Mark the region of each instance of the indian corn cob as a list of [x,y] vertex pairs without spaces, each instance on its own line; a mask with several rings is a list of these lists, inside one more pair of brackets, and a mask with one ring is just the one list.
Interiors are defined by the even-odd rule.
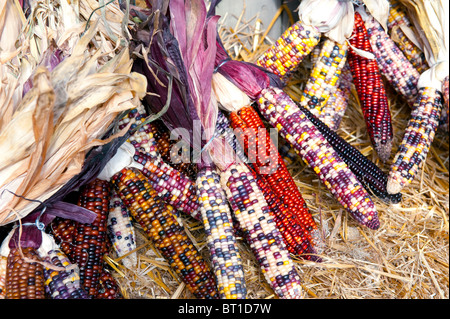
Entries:
[[348,44],[340,44],[328,38],[324,40],[318,57],[311,60],[316,60],[313,65],[313,68],[308,79],[303,93],[300,99],[300,104],[305,107],[318,117],[323,111],[324,107],[331,95],[333,95],[336,90],[338,81],[347,59]]
[[76,264],[72,264],[64,252],[58,249],[54,249],[49,251],[45,259],[46,263],[53,266],[64,268],[64,270],[56,270],[47,266],[44,267],[45,289],[47,295],[52,299],[87,299],[89,298],[86,291],[82,288],[80,280],[79,268]]
[[424,52],[413,43],[407,36],[402,29],[402,26],[409,28],[414,28],[406,13],[399,2],[391,0],[390,3],[390,9],[388,19],[388,31],[390,32],[391,38],[395,38],[399,48],[420,74],[429,68],[427,64]]
[[89,297],[93,298],[97,295],[99,286],[99,279],[103,266],[103,256],[107,250],[107,242],[108,238],[107,231],[107,219],[109,211],[110,189],[109,182],[100,179],[96,179],[81,188],[77,204],[94,212],[97,213],[97,217],[92,224],[84,223],[77,223],[75,231],[71,250],[68,255],[69,259],[79,267],[82,287],[87,291]]
[[447,123],[447,127],[450,128],[450,122],[449,124],[450,119],[449,112],[449,76],[446,76],[446,77],[443,82],[442,93],[443,93],[444,103],[444,108],[446,113]]
[[420,75],[419,71],[415,68],[385,31],[381,25],[372,17],[368,17],[365,22],[365,26],[367,30],[372,49],[376,57],[376,60],[382,75],[387,79],[390,84],[396,91],[398,93],[405,98],[408,103],[413,104],[418,93],[417,85]]
[[234,163],[226,170],[221,172],[221,183],[227,195],[228,199],[240,226],[246,235],[246,238],[256,257],[266,280],[279,298],[297,299],[302,297],[302,290],[299,276],[296,271],[279,231],[276,226],[267,203],[252,174],[243,163]]
[[203,259],[182,227],[151,185],[145,176],[138,170],[124,168],[112,177],[112,182],[117,192],[135,220],[141,225],[144,231],[175,272],[179,275],[185,283],[188,289],[198,298],[214,299],[218,297],[216,284],[207,264]]
[[320,41],[321,33],[317,27],[305,25],[298,21],[288,28],[277,40],[257,61],[257,65],[262,67],[272,72],[280,77],[285,82],[287,82],[293,73],[298,67],[303,60]]
[[351,92],[351,88],[353,81],[350,69],[348,63],[346,63],[342,70],[341,75],[338,82],[336,90],[330,97],[318,117],[322,122],[330,127],[333,131],[337,131],[340,126],[343,117],[346,111]]
[[389,194],[386,189],[388,177],[380,168],[362,154],[354,147],[348,143],[340,136],[336,132],[332,130],[305,108],[299,106],[300,109],[315,126],[337,153],[367,190],[383,200],[395,203],[400,202],[402,197],[401,193],[395,194]]
[[44,268],[42,263],[42,259],[35,248],[29,247],[25,247],[21,248],[17,247],[11,249],[7,258],[6,282],[5,287],[6,299],[45,299],[44,276]]
[[131,215],[114,189],[112,189],[111,194],[107,224],[108,234],[113,247],[118,257],[123,257],[122,262],[126,267],[131,268],[137,264],[137,253],[132,251],[136,249],[136,237]]
[[[230,113],[231,124],[234,129],[239,128],[249,137],[241,136],[237,135],[245,151],[256,153],[254,154],[247,154],[249,158],[255,158],[254,166],[257,173],[267,182],[283,204],[296,216],[305,229],[314,238],[318,237],[312,234],[317,232],[317,226],[299,190],[271,139],[267,133],[264,137],[259,137],[258,130],[265,129],[263,122],[255,110],[250,106],[245,106],[238,111]],[[262,147],[269,154],[274,154],[273,163],[268,163],[274,166],[268,173],[262,172],[262,168],[267,166],[264,159],[261,159],[261,155],[259,149]],[[249,149],[249,145],[255,145],[257,151]]]
[[441,92],[431,87],[427,87],[419,89],[419,95],[413,107],[411,115],[401,143],[396,154],[390,169],[387,187],[388,192],[393,193],[399,193],[403,188],[411,183],[425,161],[439,123],[439,119],[442,111],[442,96]]
[[252,168],[250,163],[248,167],[252,173],[271,211],[277,227],[282,235],[286,247],[291,254],[309,260],[320,262],[321,258],[316,255],[322,248],[317,245],[318,239],[315,240],[316,245],[314,248],[311,244],[313,241],[309,232],[305,230],[303,226],[295,215],[291,213],[289,209],[284,205],[283,205],[278,197],[269,186],[265,180]]
[[163,161],[160,156],[155,157],[151,157],[137,151],[133,159],[144,166],[142,170],[143,175],[148,178],[151,185],[158,193],[162,200],[174,207],[176,209],[186,213],[195,219],[200,220],[200,215],[199,204],[194,181],[184,174],[178,171]]
[[[360,55],[350,48],[348,58],[356,90],[360,101],[361,107],[366,123],[369,136],[374,147],[381,160],[385,162],[389,159],[392,146],[393,132],[389,107],[383,82],[377,63],[376,59],[370,59]],[[358,12],[355,12],[355,22],[353,32],[349,41],[353,47],[368,52],[373,53],[369,37],[362,18]]]
[[104,269],[103,269],[101,274],[99,278],[99,292],[96,297],[96,299],[123,299],[123,297],[117,282],[110,272],[108,270]]
[[211,257],[212,266],[216,279],[219,294],[221,298],[232,299],[246,299],[246,286],[242,261],[237,244],[234,232],[232,219],[226,196],[220,184],[220,177],[215,168],[205,164],[199,171],[196,182],[201,214],[203,223],[207,237],[207,243]]
[[376,230],[379,226],[378,214],[372,201],[364,188],[353,173],[339,156],[321,133],[299,108],[293,100],[284,92],[280,89],[272,87],[263,90],[257,101],[257,105],[263,115],[295,149],[308,166],[312,168],[319,178],[349,213],[361,224]]
[[5,291],[5,283],[7,264],[7,257],[4,256],[0,256],[0,299],[5,299],[6,294]]

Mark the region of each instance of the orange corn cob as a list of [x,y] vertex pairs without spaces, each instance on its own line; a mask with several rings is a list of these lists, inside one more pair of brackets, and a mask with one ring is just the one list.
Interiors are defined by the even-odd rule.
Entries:
[[300,105],[308,108],[314,115],[319,116],[323,111],[323,109],[330,97],[335,93],[341,73],[347,59],[347,52],[348,48],[347,44],[340,44],[330,39],[325,39],[322,46],[318,57],[313,57],[313,67],[300,100]]
[[133,169],[123,169],[112,178],[112,182],[117,192],[135,220],[141,225],[144,231],[155,246],[167,261],[171,267],[183,281],[189,290],[199,299],[214,299],[218,298],[218,294],[216,284],[207,264],[201,256],[172,212],[160,198],[147,179],[140,171]]

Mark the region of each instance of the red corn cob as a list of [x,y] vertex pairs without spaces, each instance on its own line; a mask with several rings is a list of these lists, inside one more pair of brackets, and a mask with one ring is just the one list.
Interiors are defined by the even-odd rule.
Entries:
[[[348,59],[355,85],[361,105],[362,110],[366,123],[370,139],[381,160],[385,162],[389,159],[391,151],[393,134],[390,111],[382,78],[376,60],[372,60],[359,55],[350,47],[349,52]],[[350,44],[358,49],[373,53],[366,28],[360,14],[355,12],[355,26],[350,40]]]
[[80,277],[82,285],[87,292],[89,296],[94,297],[98,294],[99,280],[103,265],[103,257],[107,248],[107,218],[109,210],[109,203],[110,189],[109,182],[97,179],[82,187],[78,201],[78,205],[97,213],[97,217],[92,224],[78,223],[75,231],[72,248],[68,255],[69,259],[80,267]]

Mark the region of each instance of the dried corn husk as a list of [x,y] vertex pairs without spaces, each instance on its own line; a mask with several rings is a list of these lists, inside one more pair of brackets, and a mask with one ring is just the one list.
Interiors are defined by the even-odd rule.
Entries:
[[[8,108],[1,107],[2,114],[7,114],[0,123],[0,150],[3,154],[0,160],[0,225],[9,223],[25,216],[35,209],[40,203],[49,199],[83,171],[83,167],[87,165],[86,157],[97,146],[109,146],[93,154],[93,159],[119,144],[113,140],[125,134],[127,128],[110,136],[116,119],[122,112],[136,107],[146,92],[146,78],[131,71],[132,64],[122,32],[124,28],[116,29],[108,35],[108,24],[127,22],[119,13],[118,4],[105,6],[104,15],[109,18],[85,18],[77,13],[82,7],[84,14],[91,14],[97,7],[92,8],[87,6],[91,1],[76,1],[69,5],[67,1],[38,0],[31,3],[30,23],[24,27],[29,33],[22,33],[14,59],[0,74],[2,81],[0,97]],[[64,52],[65,58],[51,71],[40,65],[44,53],[54,44]],[[34,86],[22,97],[23,84],[31,73]],[[44,6],[47,11],[52,6],[51,14],[41,14]],[[10,74],[17,81],[4,81]]]

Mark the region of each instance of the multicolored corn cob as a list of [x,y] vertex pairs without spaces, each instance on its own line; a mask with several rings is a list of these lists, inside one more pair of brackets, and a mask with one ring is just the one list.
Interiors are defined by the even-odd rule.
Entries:
[[132,251],[136,249],[136,237],[134,227],[132,223],[132,218],[129,212],[114,189],[112,189],[111,194],[107,224],[108,234],[114,250],[118,257],[126,256],[121,260],[126,267],[131,268],[137,264],[137,253]]
[[262,67],[270,71],[279,76],[282,81],[287,82],[303,60],[320,41],[321,34],[318,28],[305,25],[300,22],[296,22],[285,31],[277,40],[257,61],[257,65]]
[[163,161],[160,156],[155,157],[151,157],[137,151],[133,159],[137,162],[143,165],[142,174],[147,178],[153,188],[158,192],[158,196],[164,201],[172,206],[177,210],[184,212],[197,220],[201,219],[200,207],[196,193],[195,183],[189,177],[178,171]]
[[217,138],[222,136],[230,146],[231,146],[235,153],[242,162],[247,163],[248,159],[245,154],[244,150],[241,145],[238,141],[236,136],[231,127],[231,123],[230,122],[223,112],[219,110],[216,125],[215,135]]
[[[271,211],[277,227],[282,235],[286,247],[291,254],[309,260],[320,262],[321,258],[317,255],[322,249],[322,247],[318,247],[317,243],[320,242],[317,238],[313,239],[311,236],[310,232],[306,231],[295,215],[291,213],[289,209],[284,205],[281,202],[277,195],[273,191],[265,180],[253,169],[250,163],[248,167],[257,183]],[[314,247],[310,244],[313,242],[317,245]]]
[[315,57],[311,60],[316,60],[313,67],[300,100],[301,105],[308,108],[312,113],[318,116],[323,112],[323,109],[331,95],[333,95],[336,90],[338,81],[347,59],[348,46],[346,43],[340,44],[332,40],[327,38],[323,42],[319,55],[316,59]]
[[354,147],[345,141],[344,139],[322,122],[304,107],[299,106],[300,109],[307,117],[311,121],[350,169],[357,177],[367,191],[372,193],[376,196],[385,201],[396,203],[400,202],[402,197],[401,193],[395,194],[389,194],[386,189],[388,177],[380,168],[362,154]]
[[35,248],[29,247],[25,247],[21,248],[15,248],[11,249],[7,258],[6,282],[5,287],[6,299],[45,299],[44,277],[42,259]]
[[442,114],[441,119],[441,124],[445,127],[447,131],[450,129],[450,125],[449,102],[449,76],[447,76],[444,80],[442,84],[442,92],[444,101]]
[[336,90],[330,97],[318,117],[323,123],[330,127],[333,131],[337,131],[340,126],[342,119],[345,114],[348,104],[351,92],[351,87],[353,84],[353,80],[351,72],[347,62],[341,72]]
[[417,85],[420,75],[420,74],[385,31],[381,25],[372,17],[368,17],[365,22],[365,26],[367,30],[372,49],[376,57],[377,63],[382,75],[386,78],[395,91],[405,98],[408,103],[413,104],[416,98],[418,93]]
[[49,251],[47,257],[44,259],[46,263],[60,268],[64,268],[64,270],[56,270],[47,266],[44,267],[45,289],[46,294],[52,299],[89,299],[86,291],[81,286],[79,269],[77,265],[71,263],[68,257],[61,250],[57,249]]
[[430,87],[426,87],[419,90],[419,96],[414,104],[410,119],[402,140],[394,159],[390,169],[387,187],[388,193],[399,193],[403,188],[411,183],[425,161],[436,132],[443,106],[442,101],[443,99],[440,91]]
[[57,217],[50,223],[48,233],[53,235],[55,241],[62,251],[62,252],[68,256],[71,252],[73,248],[73,240],[75,235],[75,231],[78,224],[77,222],[69,219],[65,219]]
[[222,299],[245,299],[247,293],[241,256],[237,244],[234,232],[232,219],[226,196],[220,184],[220,177],[215,168],[207,166],[201,168],[198,174],[196,184],[202,218],[203,223],[207,237],[207,243],[211,257],[212,267],[216,280],[219,294]]
[[[266,133],[264,137],[259,137],[259,130],[265,130],[264,124],[256,111],[250,106],[245,106],[238,111],[230,113],[231,124],[234,129],[240,128],[245,134],[243,137],[238,134],[238,139],[246,152],[249,158],[255,158],[254,166],[256,171],[269,185],[273,191],[279,198],[282,204],[286,206],[304,227],[306,233],[317,232],[317,226],[299,190],[271,139],[270,135]],[[256,146],[255,148],[250,148],[250,144]],[[264,168],[268,168],[268,172],[263,171]],[[262,149],[266,154],[260,154]],[[273,157],[267,159],[267,154]]]
[[[369,136],[373,145],[381,160],[384,162],[388,161],[391,153],[393,134],[390,111],[382,78],[377,63],[376,59],[369,59],[360,55],[350,48],[348,58],[356,90],[360,101],[361,107],[366,123]],[[373,53],[368,34],[360,14],[355,11],[355,21],[353,33],[349,41],[353,47],[368,52]]]
[[406,35],[400,26],[404,26],[410,28],[414,28],[402,6],[398,1],[390,0],[390,10],[388,18],[388,23],[387,25],[392,39],[395,37],[399,48],[404,54],[406,56],[407,60],[411,62],[415,69],[421,74],[429,68],[427,64],[425,56],[422,50],[415,45]]
[[107,242],[108,238],[107,231],[107,219],[109,211],[110,191],[110,183],[101,179],[96,179],[81,187],[77,205],[88,209],[98,214],[93,224],[82,223],[78,223],[75,231],[71,250],[68,255],[69,259],[79,267],[82,287],[87,291],[89,297],[95,297],[98,293],[99,283],[99,279],[103,266],[103,256],[107,251]]
[[7,261],[7,257],[3,256],[0,256],[0,299],[5,299],[6,295],[5,287],[6,281],[6,277]]
[[186,285],[186,286],[198,299],[214,299],[218,298],[218,294],[216,284],[208,266],[193,244],[180,224],[161,198],[145,176],[138,170],[125,168],[115,175],[112,179],[112,183],[123,202],[129,210],[132,216],[142,227],[144,231],[162,255],[168,262],[170,266],[180,277]]
[[96,299],[123,299],[123,296],[116,280],[108,270],[104,269],[103,270],[99,279],[99,292],[96,297]]
[[366,191],[357,178],[320,132],[299,108],[296,104],[285,92],[280,89],[272,87],[273,88],[264,89],[257,101],[257,105],[263,115],[270,123],[274,127],[278,130],[282,137],[288,141],[295,149],[306,164],[312,168],[319,178],[349,213],[361,224],[373,229],[377,229],[380,225],[377,212],[374,204]]
[[288,299],[298,299],[302,297],[302,290],[299,275],[298,275],[284,243],[281,234],[277,228],[268,205],[252,174],[244,164],[240,163],[234,163],[226,170],[221,172],[221,183],[241,229],[245,232],[247,240],[255,255],[266,280],[279,298]]

